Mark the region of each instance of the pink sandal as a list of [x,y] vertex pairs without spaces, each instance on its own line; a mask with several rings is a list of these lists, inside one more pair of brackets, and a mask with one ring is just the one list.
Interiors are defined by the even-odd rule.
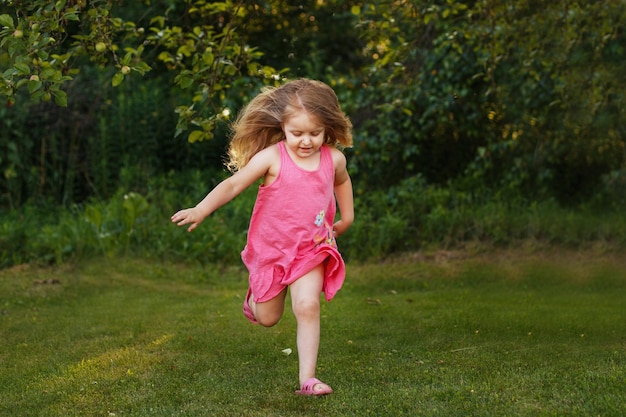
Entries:
[[249,304],[249,300],[252,296],[251,288],[249,288],[243,304],[243,312],[245,316],[248,320],[249,321],[254,324],[258,324],[258,322],[255,317],[253,312]]
[[312,396],[319,396],[329,394],[333,392],[332,388],[328,387],[327,389],[318,390],[314,390],[315,385],[321,384],[328,385],[313,377],[308,379],[302,386],[300,390],[294,392],[299,395]]

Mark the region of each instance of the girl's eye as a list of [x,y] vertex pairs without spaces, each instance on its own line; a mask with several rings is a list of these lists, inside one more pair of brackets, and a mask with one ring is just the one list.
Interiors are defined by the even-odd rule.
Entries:
[[[310,133],[312,137],[313,136],[316,137],[321,135],[323,132],[323,130],[319,130],[321,131],[315,131]],[[297,131],[292,131],[291,134],[295,137],[299,137],[303,135],[303,132]]]

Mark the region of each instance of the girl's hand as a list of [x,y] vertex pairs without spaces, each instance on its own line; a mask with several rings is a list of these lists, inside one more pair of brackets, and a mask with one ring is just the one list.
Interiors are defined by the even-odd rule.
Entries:
[[171,217],[171,221],[179,226],[183,226],[189,224],[188,232],[190,232],[196,228],[204,219],[204,217],[196,207],[192,208],[181,210],[176,213]]
[[333,230],[335,234],[335,238],[341,235],[347,231],[351,224],[345,221],[342,220],[338,220],[333,226]]

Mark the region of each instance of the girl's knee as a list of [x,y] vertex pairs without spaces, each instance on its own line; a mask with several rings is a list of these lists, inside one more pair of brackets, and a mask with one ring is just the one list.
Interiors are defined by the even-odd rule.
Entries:
[[255,303],[255,308],[253,309],[255,318],[259,324],[265,327],[271,327],[277,324],[280,320],[283,314],[284,308],[284,302],[287,291],[286,288],[274,298],[266,302],[260,303]]
[[320,311],[320,304],[319,299],[305,299],[297,302],[293,304],[293,309],[296,319],[316,318],[319,317]]
[[280,321],[282,314],[269,314],[265,313],[267,314],[261,314],[260,313],[258,317],[255,317],[258,323],[263,326],[266,327],[271,327],[275,325]]

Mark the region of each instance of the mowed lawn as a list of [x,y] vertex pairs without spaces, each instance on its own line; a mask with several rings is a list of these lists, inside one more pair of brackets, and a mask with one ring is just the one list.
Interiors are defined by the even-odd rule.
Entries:
[[0,272],[0,416],[550,416],[626,416],[626,255],[596,251],[578,252],[553,249],[533,252],[522,250],[477,254],[450,252],[408,255],[392,261],[363,265],[349,264],[346,284],[334,300],[322,306],[322,335],[318,377],[333,386],[335,394],[321,398],[297,397],[297,354],[295,346],[295,321],[289,308],[279,325],[269,329],[249,324],[240,311],[247,284],[243,268],[172,264],[157,260],[103,259],[52,268],[17,267]]

